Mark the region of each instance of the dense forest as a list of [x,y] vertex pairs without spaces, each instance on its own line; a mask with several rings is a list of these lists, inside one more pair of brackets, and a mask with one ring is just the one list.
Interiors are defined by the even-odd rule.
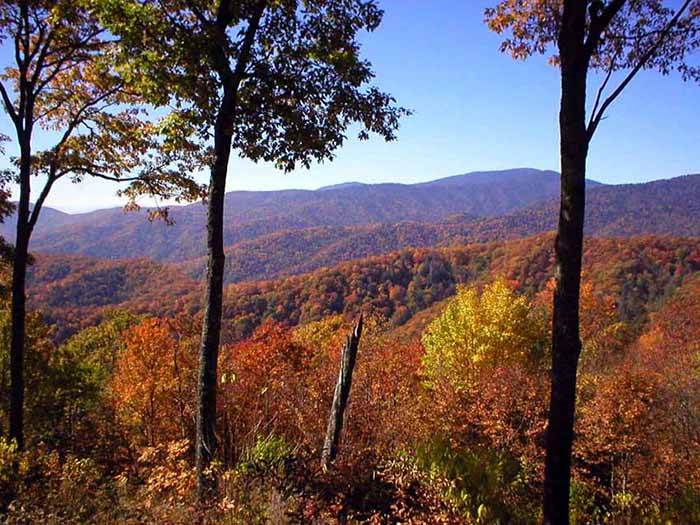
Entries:
[[[314,190],[227,191],[240,166],[258,165],[288,173],[335,160],[347,142],[393,143],[414,111],[382,87],[365,47],[392,4],[373,0],[17,0],[0,2],[0,106],[4,112],[0,145],[0,524],[329,525],[700,525],[700,174],[636,184],[603,184],[591,179],[587,166],[611,107],[641,71],[700,83],[700,0],[495,1],[479,8],[479,27],[497,34],[501,52],[519,61],[543,54],[559,73],[560,93],[541,92],[559,107],[559,172],[526,168],[468,173],[414,184],[342,182]],[[86,185],[92,199],[109,182],[126,206],[71,215],[48,206],[63,182]],[[420,155],[428,157],[430,141],[422,141]],[[499,143],[502,167],[509,144]],[[362,162],[372,169],[372,152]]]
[[[393,326],[401,326],[414,316],[453,295],[460,284],[482,285],[499,275],[517,284],[517,290],[531,295],[545,288],[553,276],[552,233],[517,240],[465,245],[438,249],[404,249],[379,256],[355,260],[300,276],[227,286],[224,304],[227,340],[240,340],[267,320],[291,326],[320,320],[327,316],[341,314],[350,319],[362,313],[381,315]],[[103,312],[116,308],[158,316],[183,314],[196,317],[201,309],[201,289],[197,281],[162,264],[147,260],[104,261],[81,257],[44,255],[39,257],[30,274],[33,301],[46,320],[61,327],[57,335],[59,341],[74,331],[98,322]],[[613,298],[618,305],[621,320],[630,321],[644,316],[649,308],[671,294],[700,268],[700,242],[695,238],[645,236],[628,238],[590,237],[585,249],[586,276],[599,292]]]
[[[322,267],[333,266],[343,261],[377,255],[410,247],[435,247],[520,238],[550,231],[555,228],[558,201],[546,201],[495,217],[478,217],[462,214],[447,215],[437,223],[418,223],[406,221],[395,224],[380,224],[362,227],[289,229],[235,244],[227,248],[225,278],[228,283],[274,279],[281,276],[305,273]],[[646,235],[698,236],[700,231],[696,218],[700,211],[700,176],[694,175],[643,184],[614,186],[594,186],[590,191],[586,211],[586,230],[595,236],[624,237]],[[201,258],[182,262],[180,269],[195,278],[203,276],[207,265]],[[276,255],[281,249],[287,257],[281,259]],[[497,176],[492,184],[499,184]]]

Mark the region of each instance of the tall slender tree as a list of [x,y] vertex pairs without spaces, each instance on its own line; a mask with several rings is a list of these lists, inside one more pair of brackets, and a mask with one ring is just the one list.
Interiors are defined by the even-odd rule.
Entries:
[[[121,190],[134,205],[139,194],[151,193],[178,198],[195,198],[201,191],[188,174],[201,154],[184,140],[163,139],[162,128],[173,124],[144,118],[143,108],[134,106],[140,102],[129,90],[127,82],[114,68],[115,41],[100,25],[82,0],[21,0],[3,2],[0,8],[0,45],[12,51],[0,77],[0,92],[2,107],[14,127],[14,141],[19,151],[13,162],[13,177],[18,189],[18,197],[12,279],[12,327],[10,351],[11,377],[9,436],[21,449],[24,445],[24,352],[26,301],[26,273],[29,256],[29,243],[44,203],[56,182],[67,177],[76,183],[88,176],[130,184]],[[43,139],[55,139],[55,144],[47,149],[37,149],[33,143],[39,131],[44,133]]]
[[371,64],[361,58],[358,35],[362,30],[373,31],[379,26],[383,14],[374,0],[164,0],[154,1],[121,0],[94,0],[105,24],[121,38],[127,67],[142,79],[142,90],[153,104],[177,106],[181,118],[208,140],[213,150],[209,178],[207,235],[208,265],[200,355],[196,447],[198,495],[201,500],[214,486],[206,472],[217,450],[215,427],[218,352],[222,317],[224,257],[223,235],[225,191],[231,151],[254,161],[271,161],[284,171],[333,158],[334,151],[344,143],[348,127],[357,122],[361,140],[373,132],[392,141],[404,110],[396,106],[392,97],[368,84],[373,77]]
[[[665,75],[676,69],[686,80],[700,80],[700,70],[687,60],[689,55],[700,47],[700,1],[665,2],[660,0],[503,0],[495,7],[486,11],[487,23],[493,31],[507,34],[501,49],[520,59],[555,48],[551,62],[561,68],[560,132],[561,198],[556,244],[556,284],[553,321],[551,392],[546,449],[543,515],[545,524],[568,524],[571,462],[576,396],[577,367],[581,348],[579,329],[579,303],[583,240],[586,166],[591,140],[611,105],[641,70],[654,69]],[[589,99],[587,93],[590,70],[603,71],[603,80],[595,96]],[[611,89],[611,83],[619,78],[617,85]],[[587,102],[592,104],[587,113]]]

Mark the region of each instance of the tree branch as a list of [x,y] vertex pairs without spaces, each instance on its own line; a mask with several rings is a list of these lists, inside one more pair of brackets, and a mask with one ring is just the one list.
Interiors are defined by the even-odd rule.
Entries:
[[70,173],[83,174],[113,182],[134,182],[139,181],[148,184],[152,184],[152,180],[156,174],[163,170],[168,164],[168,162],[162,162],[145,170],[138,175],[129,177],[119,177],[107,174],[105,169],[99,165],[86,165],[65,167],[60,173],[59,177]]
[[[80,50],[84,50],[85,47],[90,40],[98,36],[104,30],[96,30],[89,33],[80,41],[70,46],[63,46],[63,49],[67,50],[66,54],[49,63],[43,65],[46,67],[55,67],[44,80],[36,86],[33,93],[38,94],[60,73],[74,67],[75,64],[71,65],[66,68],[63,67],[68,61],[73,59],[74,55]],[[58,51],[55,50],[48,54],[53,54]],[[88,55],[85,60],[89,59]]]
[[19,128],[20,121],[18,116],[14,108],[4,85],[0,80],[0,92],[7,112],[16,127]]
[[624,6],[627,0],[612,0],[602,11],[598,17],[591,13],[591,21],[587,39],[585,45],[587,59],[590,59],[593,55],[600,42],[601,36],[614,18]]
[[617,55],[612,59],[605,78],[599,87],[596,96],[595,102],[593,108],[591,112],[591,120],[589,121],[588,128],[590,128],[593,118],[597,111],[601,102],[603,94],[611,78],[614,71],[615,60],[617,59]]
[[48,178],[32,210],[28,224],[30,236],[38,220],[41,209],[53,185],[63,174],[56,174],[54,170],[49,174]]
[[140,181],[147,182],[148,178],[143,175],[131,177],[119,177],[108,175],[93,168],[93,169],[85,167],[74,167],[69,170],[66,170],[66,173],[82,173],[97,178],[114,182],[133,182]]
[[597,114],[591,115],[591,121],[587,130],[587,137],[590,142],[601,121],[607,109],[619,96],[627,86],[654,56],[657,51],[664,42],[666,38],[676,25],[693,0],[686,0],[665,27],[656,42],[651,46],[625,78],[611,94],[606,99],[600,107]]
[[260,0],[257,5],[245,34],[244,39],[234,72],[235,89],[237,89],[243,77],[249,61],[253,44],[255,40],[255,35],[257,31],[266,6],[266,0]]
[[90,108],[95,106],[110,96],[118,92],[122,87],[124,83],[121,83],[114,88],[103,93],[99,96],[85,103],[76,113],[68,125],[62,137],[53,149],[57,155],[59,151],[70,137],[75,129],[80,125],[84,113]]
[[[35,86],[44,68],[45,64],[44,62],[47,56],[48,51],[54,36],[54,32],[50,31],[46,37],[43,44],[40,48],[41,50],[38,55],[33,75],[29,85]],[[43,30],[40,36],[40,38],[43,38]]]
[[197,6],[193,1],[189,0],[187,2],[188,6],[200,23],[205,26],[209,26],[213,25],[212,21],[207,18],[204,14]]

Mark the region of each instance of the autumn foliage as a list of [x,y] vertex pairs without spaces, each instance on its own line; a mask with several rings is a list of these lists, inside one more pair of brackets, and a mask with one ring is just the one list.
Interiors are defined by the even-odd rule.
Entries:
[[[340,511],[361,522],[380,523],[389,515],[419,523],[535,523],[539,520],[547,410],[552,281],[549,235],[518,241],[436,250],[407,251],[279,282],[275,289],[266,283],[232,288],[228,303],[235,313],[243,306],[256,316],[242,333],[239,314],[223,325],[228,338],[220,354],[217,424],[221,449],[212,474],[218,481],[222,497],[203,510],[193,505],[193,449],[198,329],[197,318],[188,316],[186,295],[170,315],[153,316],[113,311],[108,299],[95,324],[66,339],[55,334],[38,315],[29,325],[31,381],[37,381],[28,404],[28,426],[33,452],[20,454],[3,444],[3,489],[25,503],[10,507],[10,523],[26,523],[50,515],[60,523],[143,522],[189,523],[203,517],[211,522],[256,523],[271,519],[336,521]],[[631,240],[593,239],[588,243],[581,306],[583,345],[573,469],[572,520],[581,523],[663,523],[689,516],[688,523],[697,522],[700,487],[700,397],[700,321],[692,312],[700,311],[700,258],[695,241],[652,237]],[[337,374],[342,343],[358,310],[367,313],[338,459],[330,471],[321,470],[319,458]],[[81,265],[94,279],[93,293],[103,294],[99,279],[121,265]],[[67,270],[69,260],[59,258],[34,272],[42,281]],[[138,275],[149,276],[146,262],[123,275],[138,296]],[[187,290],[174,273],[158,280],[162,290]],[[73,280],[59,276],[54,287],[71,290]],[[17,473],[7,469],[17,457],[22,467]],[[130,305],[127,295],[115,299],[120,306]],[[47,286],[42,297],[59,297]],[[396,315],[408,311],[406,325]],[[297,307],[301,316],[287,317]],[[133,311],[149,311],[144,303]]]

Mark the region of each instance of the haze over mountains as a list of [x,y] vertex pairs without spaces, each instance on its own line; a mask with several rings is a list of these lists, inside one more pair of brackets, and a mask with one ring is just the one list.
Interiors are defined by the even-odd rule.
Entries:
[[[391,224],[403,221],[436,222],[455,214],[482,217],[494,217],[557,195],[559,181],[556,172],[527,169],[517,169],[498,172],[483,172],[457,176],[414,185],[388,184],[364,185],[351,183],[315,191],[291,190],[268,192],[230,192],[227,196],[225,243],[229,247],[239,242],[290,229],[339,226],[365,226],[378,223]],[[175,226],[148,222],[142,214],[126,214],[119,208],[72,215],[49,209],[44,210],[32,240],[31,250],[42,253],[79,254],[106,258],[147,257],[165,261],[180,261],[204,255],[205,207],[197,203],[171,209]],[[0,233],[9,239],[13,238],[12,218],[8,218]]]

